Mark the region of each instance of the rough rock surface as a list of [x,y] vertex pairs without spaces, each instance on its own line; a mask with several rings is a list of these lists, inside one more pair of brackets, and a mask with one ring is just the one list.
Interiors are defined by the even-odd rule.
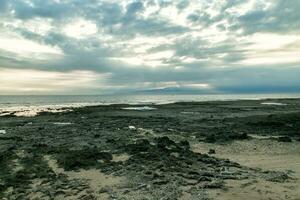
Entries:
[[[156,106],[154,110],[142,111],[121,109],[128,105],[117,105],[76,108],[72,111],[64,113],[42,113],[34,117],[17,117],[10,115],[0,117],[0,130],[6,130],[6,134],[0,135],[0,198],[13,199],[139,199],[207,199],[207,190],[218,188],[226,189],[226,180],[242,180],[259,178],[272,182],[281,183],[290,180],[289,173],[283,172],[267,171],[240,165],[227,159],[213,157],[214,151],[210,151],[210,155],[191,151],[191,144],[202,142],[223,144],[236,140],[251,140],[251,134],[255,133],[260,136],[281,136],[276,140],[284,142],[292,142],[299,139],[300,133],[300,100],[290,100],[282,100],[287,106],[277,106],[263,105],[258,101],[183,103]],[[185,198],[188,193],[189,197]]]

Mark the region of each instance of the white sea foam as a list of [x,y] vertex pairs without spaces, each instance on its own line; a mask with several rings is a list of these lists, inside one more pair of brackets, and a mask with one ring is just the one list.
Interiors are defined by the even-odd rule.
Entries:
[[70,125],[74,123],[69,122],[55,122],[52,124],[57,125]]
[[144,106],[140,107],[126,107],[121,109],[128,110],[135,110],[139,111],[150,110],[155,110],[156,108],[148,106]]
[[42,106],[37,106],[23,107],[17,106],[19,107],[10,107],[5,109],[0,109],[0,116],[12,115],[19,116],[23,116],[30,117],[35,116],[39,113],[44,112],[50,112],[54,113],[61,112],[71,111],[71,109],[63,108],[54,108]]
[[264,102],[260,104],[265,105],[272,105],[281,106],[285,106],[288,104],[283,103],[273,102]]
[[43,112],[47,112],[56,113],[63,112],[72,111],[72,108],[76,108],[88,106],[102,105],[104,104],[94,103],[74,103],[72,104],[50,105],[27,106],[20,106],[0,107],[0,116],[5,116],[10,115],[21,116],[30,117],[35,116],[40,113]]

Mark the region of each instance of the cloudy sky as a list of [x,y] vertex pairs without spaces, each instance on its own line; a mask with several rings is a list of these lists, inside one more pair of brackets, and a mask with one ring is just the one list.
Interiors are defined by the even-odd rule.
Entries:
[[294,0],[0,0],[0,94],[101,94],[173,88],[187,89],[213,93],[268,92],[300,92],[300,0]]

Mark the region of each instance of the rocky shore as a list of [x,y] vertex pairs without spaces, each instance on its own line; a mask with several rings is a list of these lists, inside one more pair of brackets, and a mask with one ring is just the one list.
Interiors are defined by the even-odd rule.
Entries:
[[[112,199],[162,199],[236,199],[259,196],[263,199],[300,199],[299,185],[300,153],[300,99],[221,101],[211,102],[186,102],[161,105],[143,105],[139,106],[119,105],[93,106],[73,109],[58,113],[41,112],[36,116],[28,117],[16,116],[12,113],[0,116],[0,199]],[[273,167],[266,165],[271,160],[261,161],[269,157],[279,160]],[[282,166],[280,161],[292,161]],[[265,188],[267,184],[272,185],[271,189]]]

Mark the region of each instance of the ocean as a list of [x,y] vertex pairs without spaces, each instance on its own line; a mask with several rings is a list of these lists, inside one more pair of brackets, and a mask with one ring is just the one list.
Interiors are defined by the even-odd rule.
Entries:
[[95,105],[122,104],[133,104],[137,105],[142,104],[164,104],[176,102],[205,101],[215,101],[251,99],[264,99],[287,98],[300,98],[300,94],[239,94],[197,95],[29,95],[20,96],[4,95],[0,95],[0,115],[4,115],[13,112],[17,115],[34,115],[38,112],[43,111],[59,112],[62,108],[67,109],[73,107],[77,107]]

